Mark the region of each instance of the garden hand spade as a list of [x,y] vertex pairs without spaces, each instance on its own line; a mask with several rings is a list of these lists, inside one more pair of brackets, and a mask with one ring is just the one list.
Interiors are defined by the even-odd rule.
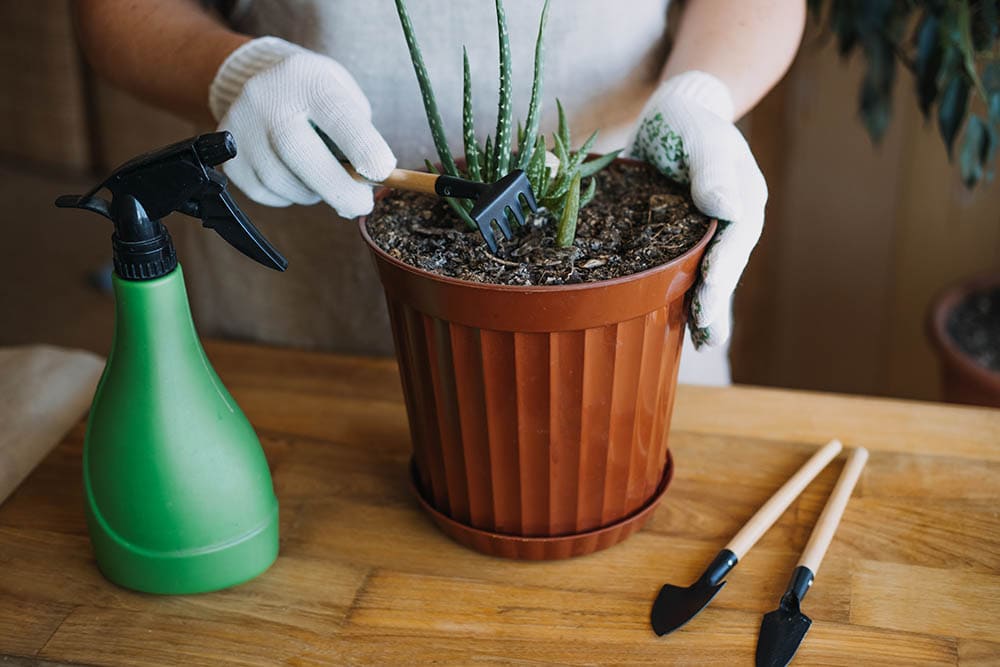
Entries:
[[830,497],[813,530],[777,609],[765,615],[762,621],[756,652],[756,666],[761,667],[783,667],[789,663],[813,622],[800,611],[800,604],[813,582],[816,573],[842,516],[854,487],[868,459],[868,451],[860,447],[852,451]]
[[697,581],[686,588],[667,584],[663,586],[654,602],[651,613],[651,622],[654,632],[661,636],[679,629],[705,608],[725,584],[724,577],[780,516],[791,503],[815,477],[843,448],[838,440],[832,440],[816,452],[752,517],[715,558]]

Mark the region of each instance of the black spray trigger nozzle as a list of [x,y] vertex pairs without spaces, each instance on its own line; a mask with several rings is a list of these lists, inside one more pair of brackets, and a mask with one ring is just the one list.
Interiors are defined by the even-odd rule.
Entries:
[[55,202],[56,206],[62,208],[77,208],[87,210],[99,214],[108,219],[112,219],[110,211],[110,204],[102,198],[93,196],[83,195],[62,195],[57,198]]
[[214,167],[235,157],[237,153],[236,144],[231,134],[227,131],[199,135],[194,141],[195,152],[205,165]]
[[[108,178],[86,194],[61,196],[56,201],[57,206],[89,210],[112,220],[116,231],[115,262],[120,276],[135,275],[147,279],[169,272],[176,264],[169,235],[163,230],[156,246],[138,249],[125,245],[125,241],[133,237],[131,227],[143,220],[153,221],[155,229],[160,229],[159,220],[175,211],[200,218],[205,226],[214,230],[233,247],[264,266],[281,271],[287,269],[287,261],[252,224],[226,190],[227,177],[213,168],[237,155],[236,143],[228,131],[200,135],[134,158],[117,168]],[[110,203],[95,194],[103,188],[111,193]]]

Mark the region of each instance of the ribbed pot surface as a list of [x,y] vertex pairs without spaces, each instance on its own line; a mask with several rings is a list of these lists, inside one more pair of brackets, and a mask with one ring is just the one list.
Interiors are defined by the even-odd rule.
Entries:
[[373,253],[385,290],[411,432],[417,491],[439,525],[463,544],[496,555],[523,558],[553,558],[588,553],[623,539],[645,521],[669,480],[668,437],[687,311],[685,298],[715,224],[695,248],[672,262],[641,273],[610,281],[551,287],[496,286],[450,279],[408,266],[385,253],[371,240],[362,221],[362,233]]

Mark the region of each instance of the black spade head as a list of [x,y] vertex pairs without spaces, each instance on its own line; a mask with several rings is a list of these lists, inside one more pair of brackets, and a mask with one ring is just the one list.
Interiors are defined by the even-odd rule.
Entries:
[[724,577],[738,562],[736,555],[728,549],[722,549],[697,581],[689,587],[680,587],[668,584],[662,587],[653,605],[651,612],[651,624],[655,633],[661,636],[679,629],[695,616],[715,597],[725,584]]
[[785,667],[792,659],[813,622],[799,610],[799,600],[785,594],[779,608],[765,615],[762,621],[756,651],[756,667]]
[[680,587],[668,584],[662,587],[653,605],[651,613],[651,622],[654,632],[661,637],[682,627],[699,613],[715,597],[725,584],[725,581],[712,585],[700,579],[696,583],[688,587]]

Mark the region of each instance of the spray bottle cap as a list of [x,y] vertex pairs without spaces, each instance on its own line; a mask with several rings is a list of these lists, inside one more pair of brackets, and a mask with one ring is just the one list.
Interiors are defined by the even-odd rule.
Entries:
[[[213,167],[236,156],[236,146],[231,134],[224,131],[197,136],[135,158],[120,166],[104,181],[84,195],[63,195],[55,201],[57,207],[87,209],[110,219],[114,225],[113,241],[115,270],[119,277],[128,280],[148,280],[170,273],[177,265],[175,250],[168,232],[159,220],[174,211],[201,219],[204,226],[213,229],[237,250],[267,267],[282,271],[287,267],[287,261],[256,229],[226,190],[227,178]],[[95,195],[103,187],[111,192],[111,202]]]

